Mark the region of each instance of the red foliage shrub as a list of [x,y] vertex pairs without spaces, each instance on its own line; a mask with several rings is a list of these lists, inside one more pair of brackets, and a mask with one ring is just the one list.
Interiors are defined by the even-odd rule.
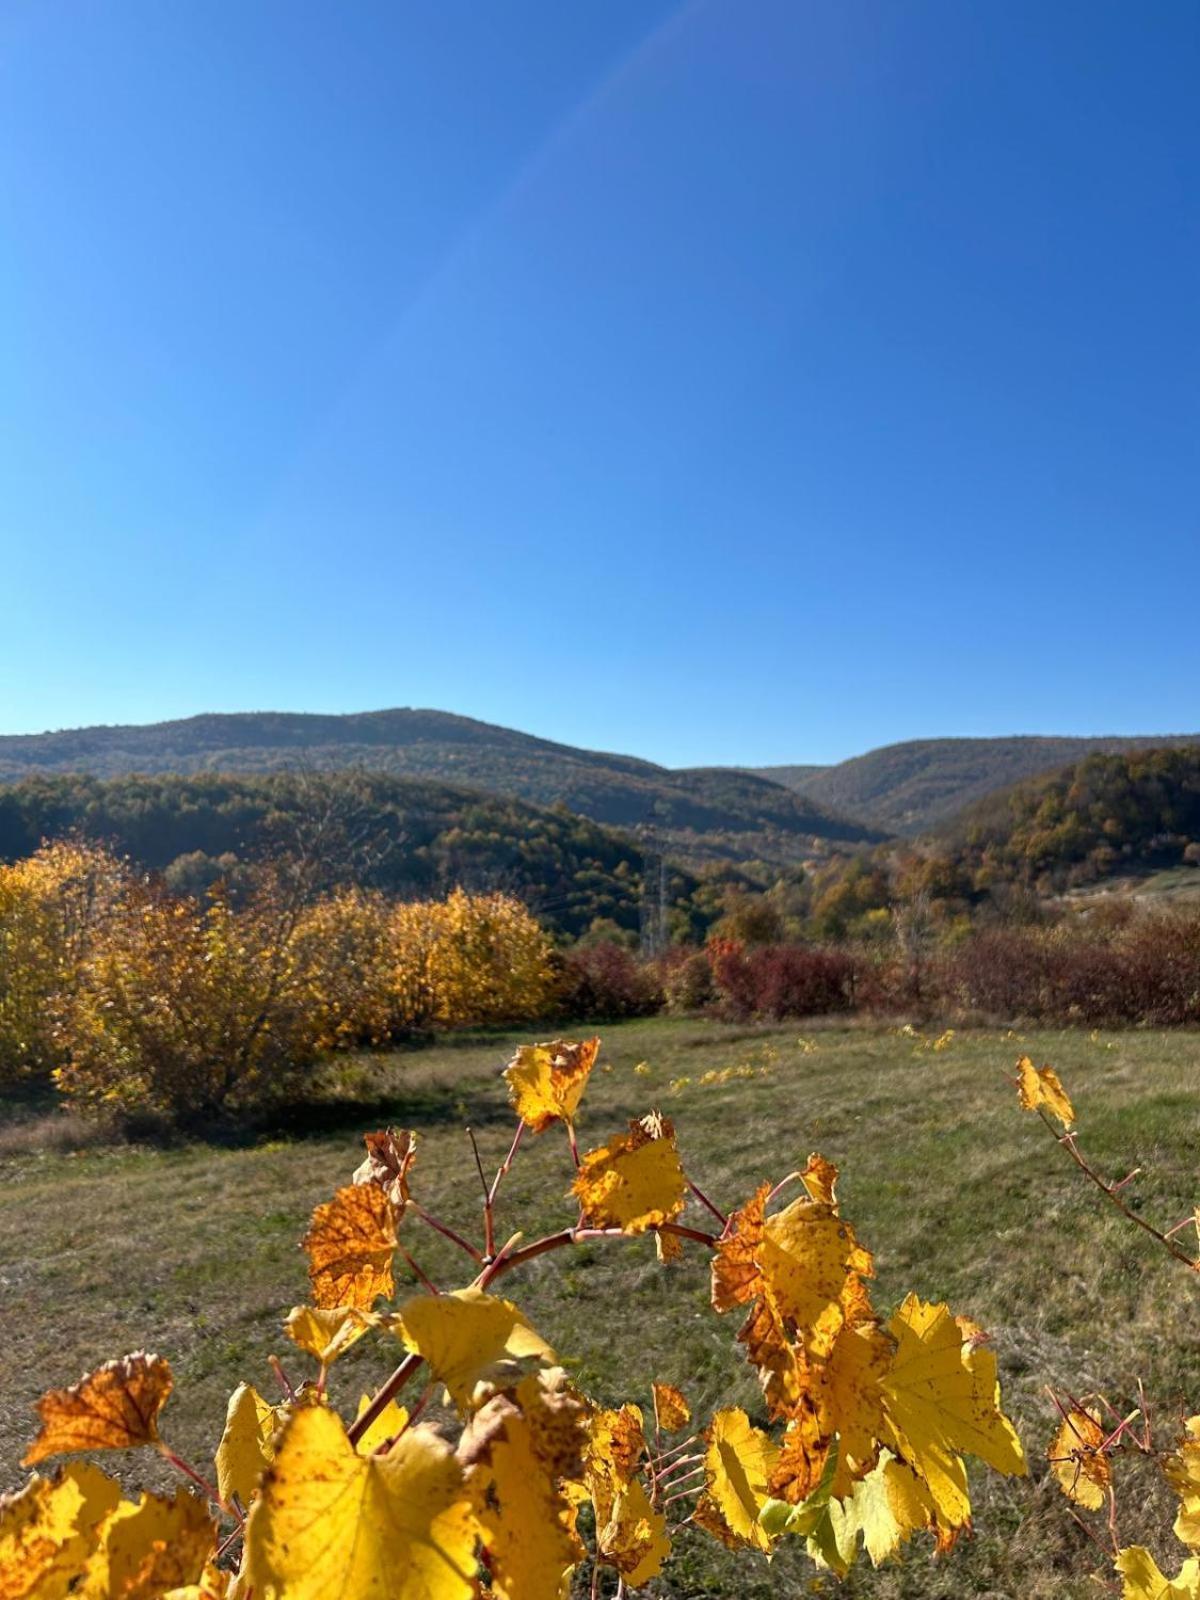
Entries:
[[599,943],[591,946],[577,946],[563,955],[558,988],[559,1005],[564,1016],[582,1020],[608,1020],[656,1014],[665,1003],[662,987],[654,968],[639,962],[630,951],[614,943]]
[[729,942],[710,945],[710,960],[721,1013],[737,1020],[758,1016],[778,1019],[844,1012],[854,1009],[858,963],[850,951],[786,945],[746,948]]

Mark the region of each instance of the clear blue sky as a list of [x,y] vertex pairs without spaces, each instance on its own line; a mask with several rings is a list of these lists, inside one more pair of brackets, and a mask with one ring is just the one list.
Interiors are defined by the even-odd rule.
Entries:
[[470,0],[6,0],[0,18],[0,732],[163,718],[208,710],[438,706],[565,740],[679,763],[829,760],[901,738],[949,733],[1200,730],[1200,7],[1195,0]]

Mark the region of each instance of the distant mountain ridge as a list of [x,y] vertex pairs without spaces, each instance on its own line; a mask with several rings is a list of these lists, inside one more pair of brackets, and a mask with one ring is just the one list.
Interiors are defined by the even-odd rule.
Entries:
[[580,749],[454,714],[424,709],[401,708],[356,714],[258,713],[210,714],[152,725],[104,726],[0,738],[0,783],[41,775],[81,773],[106,778],[132,774],[267,773],[305,764],[321,769],[357,766],[390,775],[437,779],[546,806],[558,805],[608,826],[639,829],[652,827],[672,853],[695,860],[762,860],[780,864],[798,861],[832,847],[872,843],[884,836],[878,827],[834,814],[819,801],[769,779],[731,768],[668,769],[634,757]]
[[823,806],[854,816],[889,832],[914,837],[942,827],[970,805],[1022,781],[1055,771],[1094,753],[1118,754],[1138,750],[1200,743],[1200,735],[1174,734],[1100,737],[1020,736],[993,738],[951,738],[910,741],[882,747],[833,766],[820,768],[782,766],[748,769],[758,776],[784,784]]

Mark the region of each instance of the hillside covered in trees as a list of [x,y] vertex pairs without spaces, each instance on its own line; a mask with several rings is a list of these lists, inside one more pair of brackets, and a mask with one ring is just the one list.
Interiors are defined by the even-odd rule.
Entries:
[[918,837],[949,822],[970,805],[1023,780],[1056,771],[1095,752],[1115,753],[1198,742],[1196,734],[1167,736],[952,738],[911,741],[883,747],[830,767],[781,766],[751,769],[757,775],[788,786],[824,807],[857,817],[889,833]]
[[978,803],[956,819],[943,835],[944,852],[982,881],[1016,881],[1053,888],[1092,883],[1122,872],[1144,870],[1200,860],[1200,747],[1200,743],[1115,754],[1093,754],[1053,774],[1027,781]]
[[[644,856],[636,840],[561,809],[546,809],[433,781],[360,773],[304,774],[285,772],[244,777],[216,775],[97,778],[64,776],[35,778],[0,788],[0,860],[12,861],[31,854],[41,841],[79,833],[164,874],[174,888],[201,889],[220,875],[236,877],[242,867],[268,853],[311,847],[329,857],[346,878],[410,898],[442,894],[459,885],[471,891],[503,890],[519,897],[544,921],[564,935],[637,932],[642,912]],[[702,938],[727,888],[750,882],[728,866],[700,876],[674,865],[662,869],[668,934],[681,939]]]
[[437,711],[397,709],[346,716],[262,713],[202,716],[149,726],[99,727],[41,734],[0,737],[0,782],[53,773],[114,777],[132,774],[265,773],[307,767],[324,770],[356,767],[397,776],[436,779],[546,806],[560,805],[602,824],[622,828],[652,827],[674,855],[691,861],[756,859],[782,864],[800,861],[835,847],[873,842],[884,836],[880,829],[830,812],[823,804],[775,782],[736,769],[708,768],[672,770],[636,758],[577,749],[504,728]]

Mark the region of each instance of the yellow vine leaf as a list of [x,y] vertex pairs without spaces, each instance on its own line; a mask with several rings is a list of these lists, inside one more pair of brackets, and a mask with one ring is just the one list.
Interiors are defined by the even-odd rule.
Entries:
[[350,1305],[324,1309],[317,1307],[299,1306],[293,1308],[284,1322],[284,1331],[294,1343],[324,1366],[330,1365],[356,1343],[369,1329],[381,1325],[378,1315]]
[[71,1591],[72,1600],[159,1600],[166,1592],[198,1583],[216,1547],[217,1528],[204,1503],[188,1490],[180,1489],[170,1499],[147,1493],[136,1503],[122,1502],[105,1520],[101,1528],[99,1546],[89,1560],[80,1585]]
[[73,1462],[61,1468],[51,1479],[35,1473],[21,1492],[0,1497],[0,1600],[63,1600],[74,1586],[99,1537],[99,1524],[116,1506],[121,1495],[117,1484],[92,1464]]
[[749,1315],[737,1335],[738,1342],[744,1345],[748,1359],[757,1369],[769,1414],[772,1419],[792,1417],[803,1404],[811,1385],[811,1365],[801,1345],[792,1340],[770,1297],[765,1295],[753,1303]]
[[674,1432],[683,1428],[691,1420],[691,1412],[685,1397],[681,1391],[671,1384],[654,1382],[652,1387],[654,1410],[658,1429],[662,1432]]
[[1175,1452],[1165,1463],[1164,1470],[1168,1482],[1180,1499],[1180,1508],[1174,1527],[1175,1535],[1192,1550],[1200,1550],[1200,1416],[1194,1416],[1185,1421],[1186,1437]]
[[1111,1460],[1100,1449],[1108,1434],[1094,1410],[1072,1409],[1063,1419],[1047,1454],[1055,1477],[1064,1495],[1073,1502],[1088,1510],[1098,1510],[1103,1505],[1112,1480]]
[[310,1260],[309,1276],[317,1309],[349,1308],[369,1310],[379,1296],[391,1296],[394,1286],[392,1263],[397,1240],[394,1210],[383,1192],[373,1185],[349,1185],[338,1190],[330,1201],[315,1207],[310,1227],[302,1242]]
[[210,1563],[205,1568],[198,1582],[171,1589],[164,1594],[163,1600],[225,1600],[230,1593],[231,1578],[229,1573]]
[[158,1442],[157,1418],[174,1385],[169,1363],[157,1356],[139,1352],[106,1363],[68,1388],[49,1391],[35,1405],[42,1422],[41,1430],[25,1455],[24,1464],[31,1465],[55,1454],[95,1450],[127,1449]]
[[416,1155],[416,1135],[413,1131],[390,1129],[366,1134],[363,1139],[368,1153],[351,1177],[354,1185],[372,1185],[380,1189],[392,1205],[397,1223],[401,1220],[409,1199],[408,1175]]
[[395,1327],[408,1351],[422,1356],[462,1414],[471,1411],[475,1387],[504,1363],[529,1359],[554,1361],[554,1353],[511,1302],[470,1287],[450,1294],[418,1296],[405,1303],[395,1317]]
[[645,1438],[641,1410],[636,1406],[627,1404],[618,1409],[600,1408],[592,1412],[588,1425],[588,1440],[584,1456],[584,1480],[595,1506],[597,1527],[604,1525],[611,1517],[615,1501],[633,1478],[645,1454]]
[[227,1407],[225,1427],[215,1455],[218,1493],[228,1505],[235,1493],[244,1505],[248,1505],[256,1490],[261,1476],[273,1455],[273,1439],[280,1420],[278,1411],[260,1396],[252,1385],[240,1383],[231,1395]]
[[285,1427],[247,1523],[244,1580],[256,1600],[444,1600],[467,1600],[474,1595],[474,1523],[460,1468],[448,1445],[426,1426],[408,1429],[387,1455],[364,1457],[355,1452],[338,1417],[324,1406],[296,1410]]
[[885,1429],[883,1382],[891,1367],[895,1348],[893,1339],[873,1320],[847,1325],[839,1335],[828,1358],[817,1374],[815,1401],[823,1433],[839,1438],[839,1455],[831,1495],[840,1499],[855,1481],[865,1476],[874,1466]]
[[769,1496],[769,1484],[780,1451],[767,1434],[751,1425],[745,1412],[738,1407],[716,1411],[706,1432],[707,1447],[705,1457],[706,1489],[691,1519],[730,1547],[747,1546],[769,1553],[771,1543],[758,1518]]
[[683,1209],[687,1185],[679,1159],[671,1122],[652,1113],[642,1119],[629,1122],[629,1133],[615,1136],[607,1144],[585,1155],[572,1191],[579,1200],[587,1225],[595,1227],[619,1227],[632,1235],[674,1220]]
[[603,1559],[622,1574],[627,1588],[636,1589],[658,1576],[671,1547],[666,1531],[666,1518],[651,1506],[641,1480],[634,1478],[618,1496],[608,1521],[597,1529],[598,1550]]
[[712,1303],[716,1311],[723,1313],[751,1300],[760,1292],[761,1275],[756,1256],[762,1239],[766,1201],[772,1187],[764,1182],[746,1204],[731,1214],[725,1234],[714,1249],[711,1264],[712,1286]]
[[586,1553],[576,1533],[577,1499],[570,1488],[580,1475],[588,1409],[560,1368],[527,1376],[512,1390],[494,1396],[472,1422],[466,1447],[468,1482],[487,1557],[492,1593],[499,1600],[559,1600],[566,1592],[570,1574]]
[[1023,1109],[1030,1111],[1044,1109],[1059,1120],[1066,1128],[1076,1120],[1072,1105],[1056,1072],[1049,1066],[1037,1068],[1029,1056],[1023,1056],[1017,1064],[1019,1101]]
[[[394,1400],[389,1400],[386,1406],[356,1441],[356,1450],[360,1455],[369,1456],[390,1440],[395,1439],[407,1427],[409,1412]],[[361,1418],[372,1402],[372,1396],[363,1393],[357,1409],[356,1418]]]
[[861,1533],[864,1545],[873,1565],[877,1567],[896,1556],[900,1548],[913,1534],[930,1526],[933,1516],[933,1506],[927,1490],[912,1469],[885,1451],[874,1468],[856,1483],[842,1505],[843,1528],[839,1533],[839,1544],[848,1537],[851,1542]]
[[1147,1550],[1142,1547],[1132,1547],[1121,1550],[1114,1562],[1123,1579],[1122,1600],[1200,1600],[1200,1560],[1192,1558],[1185,1561],[1179,1574],[1173,1581],[1165,1577]]
[[857,1279],[873,1273],[872,1255],[858,1243],[851,1227],[825,1204],[805,1196],[765,1221],[756,1260],[779,1314],[794,1326],[808,1351],[817,1358],[828,1354],[846,1319],[847,1307],[857,1299]]
[[817,1153],[812,1153],[809,1158],[805,1168],[800,1174],[800,1178],[811,1200],[837,1212],[836,1186],[839,1173],[837,1167]]
[[995,1357],[989,1349],[973,1347],[945,1304],[927,1304],[911,1293],[887,1325],[898,1347],[882,1386],[890,1446],[913,1468],[928,1487],[938,1522],[940,1546],[949,1546],[958,1531],[969,1525],[970,1510],[963,1454],[973,1454],[1003,1474],[1022,1476],[1027,1470],[1024,1453],[1013,1426],[1000,1409]]
[[600,1048],[600,1038],[594,1037],[581,1042],[556,1041],[519,1047],[504,1073],[513,1109],[534,1133],[540,1133],[557,1121],[572,1123]]

